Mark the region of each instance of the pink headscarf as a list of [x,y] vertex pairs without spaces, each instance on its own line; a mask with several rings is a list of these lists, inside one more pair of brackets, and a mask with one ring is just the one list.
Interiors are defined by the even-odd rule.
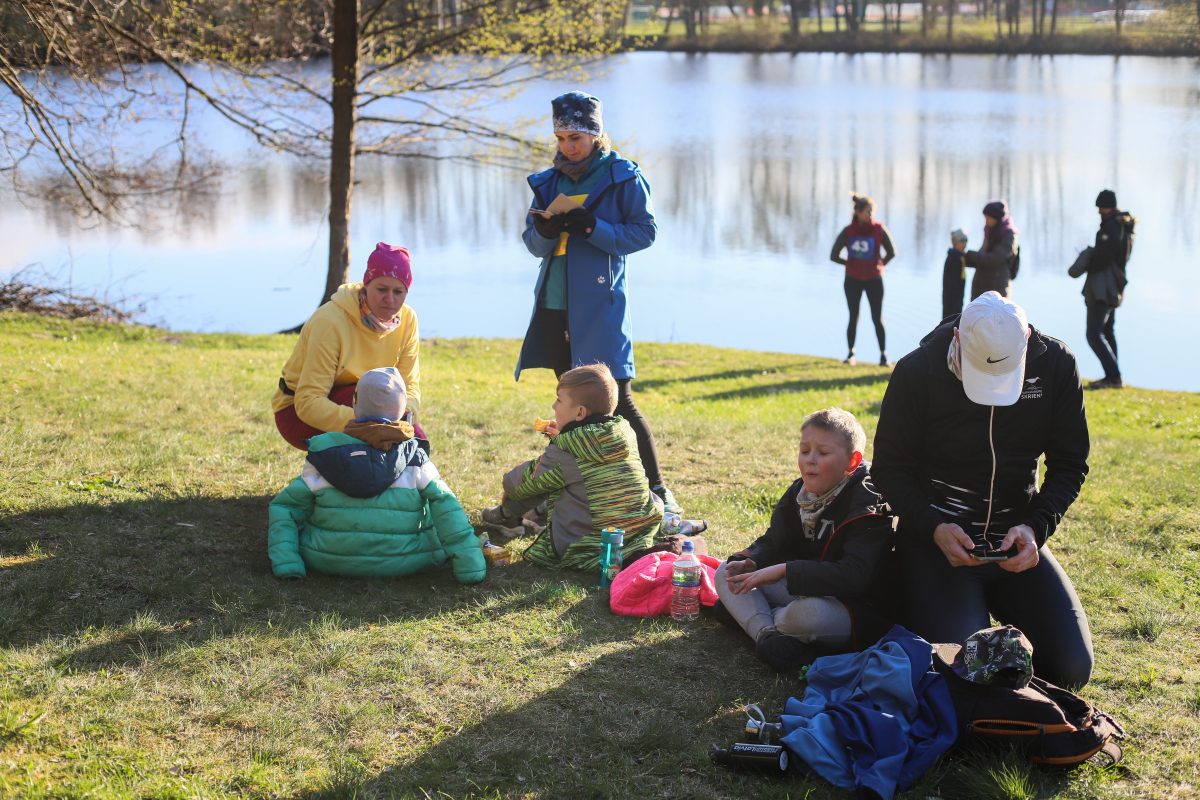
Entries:
[[395,246],[380,242],[368,258],[368,264],[363,280],[364,286],[379,277],[390,277],[402,282],[406,288],[411,288],[412,280],[411,263],[409,250],[402,246]]

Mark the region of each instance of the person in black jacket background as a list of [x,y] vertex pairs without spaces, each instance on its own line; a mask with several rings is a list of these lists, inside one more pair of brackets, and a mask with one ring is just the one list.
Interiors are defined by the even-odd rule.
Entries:
[[[942,323],[896,365],[883,400],[874,445],[873,480],[899,520],[897,546],[910,629],[930,642],[962,643],[970,634],[990,626],[989,614],[1022,630],[1033,643],[1036,674],[1057,685],[1079,687],[1088,682],[1094,662],[1087,618],[1071,583],[1046,544],[1079,492],[1088,471],[1089,437],[1081,382],[1075,356],[1066,345],[1028,325],[1022,308],[991,291],[969,304],[960,315]],[[1037,484],[1039,457],[1045,456],[1046,473],[1040,489]],[[990,558],[1008,556],[1005,561],[980,561],[981,552]]]
[[962,313],[966,273],[966,260],[965,255],[968,238],[963,229],[957,229],[951,232],[951,246],[948,250],[943,273],[942,319]]
[[[1103,366],[1105,377],[1088,385],[1090,389],[1120,388],[1124,386],[1119,367],[1114,329],[1116,308],[1121,304],[1126,283],[1126,266],[1131,247],[1136,219],[1117,208],[1117,199],[1114,192],[1106,189],[1100,192],[1096,200],[1101,221],[1087,270],[1088,278],[1084,288],[1087,316],[1086,336],[1089,345]],[[1103,286],[1103,290],[1098,293],[1097,288]],[[1105,280],[1097,280],[1102,275]]]
[[873,487],[863,455],[867,438],[852,413],[832,407],[807,416],[802,424],[799,463],[801,477],[789,487],[774,509],[768,531],[745,550],[733,555],[716,572],[716,588],[721,599],[715,612],[728,625],[740,627],[756,641],[756,655],[775,670],[788,673],[812,662],[819,653],[861,650],[874,644],[892,627],[897,598],[886,577],[893,548],[892,516]]

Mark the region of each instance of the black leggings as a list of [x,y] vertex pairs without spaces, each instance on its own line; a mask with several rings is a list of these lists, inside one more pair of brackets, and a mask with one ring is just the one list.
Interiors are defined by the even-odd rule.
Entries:
[[849,322],[847,332],[848,347],[852,352],[855,347],[856,336],[862,292],[866,293],[870,307],[872,319],[881,353],[886,352],[886,335],[882,319],[882,305],[884,293],[883,279],[880,277],[869,280],[860,280],[847,276],[843,284],[849,311]]
[[977,566],[952,567],[941,550],[933,546],[909,546],[901,551],[909,628],[931,643],[962,643],[973,633],[991,626],[990,615],[1021,630],[1032,641],[1035,674],[1052,683],[1069,688],[1080,688],[1089,681],[1093,666],[1093,653],[1088,620],[1071,582],[1047,547],[1042,547],[1038,565],[1020,573],[1008,573],[994,563]]
[[[648,421],[634,403],[631,387],[631,379],[617,379],[618,395],[615,413],[626,420],[635,433],[640,457],[647,479],[652,487],[664,485],[660,469],[655,440]],[[555,374],[558,378],[573,367],[567,315],[567,311],[538,308],[538,313],[545,347]]]

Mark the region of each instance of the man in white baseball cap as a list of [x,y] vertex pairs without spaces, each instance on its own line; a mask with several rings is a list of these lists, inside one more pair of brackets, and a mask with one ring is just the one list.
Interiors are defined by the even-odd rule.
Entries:
[[[987,292],[941,323],[895,366],[879,412],[870,473],[875,486],[899,519],[896,550],[901,560],[908,628],[928,641],[961,643],[977,631],[990,627],[992,617],[1018,628],[1033,642],[1036,674],[1060,686],[1080,686],[1088,682],[1094,661],[1087,616],[1071,583],[1047,543],[1080,489],[1088,470],[1089,441],[1083,391],[1075,356],[1065,344],[1031,327],[1021,307],[995,292]],[[1047,471],[1039,486],[1039,460],[1043,455]]]
[[996,292],[987,292],[967,305],[961,315],[955,338],[961,357],[960,366],[963,388],[971,402],[987,406],[1012,406],[1020,399],[1024,384],[1029,328],[1023,308]]

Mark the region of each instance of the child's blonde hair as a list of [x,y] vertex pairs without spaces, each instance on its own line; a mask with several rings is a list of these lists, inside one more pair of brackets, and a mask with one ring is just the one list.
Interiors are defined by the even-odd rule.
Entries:
[[854,415],[844,410],[834,407],[830,407],[810,414],[803,419],[801,429],[811,426],[837,434],[841,436],[849,454],[865,452],[866,438],[865,432],[861,425]]
[[559,379],[558,388],[569,392],[573,400],[587,409],[589,413],[600,413],[611,415],[617,406],[617,385],[608,367],[599,363],[575,368],[563,374]]

